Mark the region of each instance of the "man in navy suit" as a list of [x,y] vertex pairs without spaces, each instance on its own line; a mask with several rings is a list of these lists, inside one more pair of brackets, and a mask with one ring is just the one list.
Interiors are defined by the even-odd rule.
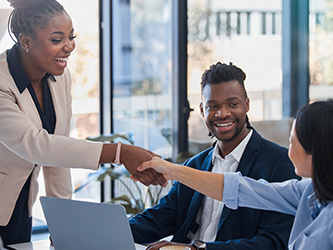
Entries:
[[[224,207],[223,203],[205,196],[179,183],[175,182],[167,195],[160,200],[159,204],[130,219],[130,224],[135,242],[140,243],[153,243],[146,249],[157,250],[163,245],[182,244],[188,246],[193,250],[204,249],[287,249],[287,244],[294,217],[275,212],[243,208],[232,210]],[[249,108],[249,101],[244,84],[246,76],[241,69],[230,63],[229,65],[218,62],[205,71],[201,80],[202,101],[200,105],[201,114],[209,131],[209,135],[215,137],[217,141],[213,146],[186,161],[185,165],[202,170],[222,173],[240,171],[242,175],[258,179],[262,178],[270,182],[278,182],[293,178],[300,178],[295,175],[294,168],[289,159],[286,149],[264,139],[250,126],[247,115]],[[172,234],[172,240],[156,242]]]

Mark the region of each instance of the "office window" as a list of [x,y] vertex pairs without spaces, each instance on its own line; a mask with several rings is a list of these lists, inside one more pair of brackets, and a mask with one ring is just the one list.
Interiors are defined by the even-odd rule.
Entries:
[[127,133],[132,135],[134,140],[135,144],[149,149],[165,157],[170,157],[172,138],[170,134],[171,126],[171,113],[172,109],[171,84],[171,1],[167,0],[141,0],[123,1],[115,0],[112,7],[113,29],[112,51],[113,61],[113,127],[114,133]]
[[310,102],[329,98],[333,98],[333,75],[332,71],[333,65],[333,46],[332,42],[333,34],[333,2],[329,0],[318,1],[312,0],[310,2],[309,31],[309,48],[310,88],[309,92],[310,98]]
[[[171,73],[172,69],[171,40],[172,0],[134,0],[128,1],[112,0],[112,53],[112,96],[111,100],[112,110],[112,122],[113,133],[122,133],[130,135],[136,145],[146,148],[166,158],[171,158],[172,154],[172,92]],[[116,197],[128,193],[119,181],[115,181],[112,195]],[[125,180],[133,191],[137,191],[131,180]],[[145,193],[146,187],[140,184],[141,192]],[[104,86],[109,83],[105,80]]]
[[282,99],[281,95],[282,85],[281,45],[282,5],[281,0],[266,1],[262,0],[236,0],[232,1],[222,0],[188,0],[188,98],[193,111],[189,120],[189,140],[203,140],[208,139],[207,133],[198,108],[200,101],[200,82],[202,73],[211,65],[219,61],[226,63],[231,62],[243,69],[247,75],[245,84],[250,100],[250,110],[248,114],[251,121],[268,120],[276,120],[282,117]]
[[[90,136],[97,136],[100,134],[99,129],[99,4],[97,0],[58,0],[64,7],[71,17],[73,22],[74,29],[77,36],[76,41],[76,47],[71,56],[69,62],[69,68],[72,74],[72,104],[73,112],[70,136],[75,138],[84,139]],[[74,199],[84,199],[98,201],[100,200],[100,186],[98,182],[92,182],[78,193],[74,194]],[[94,171],[79,169],[72,169],[72,180],[74,188],[83,184],[87,179],[88,174]]]

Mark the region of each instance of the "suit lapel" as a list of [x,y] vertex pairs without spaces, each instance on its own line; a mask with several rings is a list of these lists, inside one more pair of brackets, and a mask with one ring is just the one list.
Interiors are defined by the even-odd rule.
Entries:
[[42,127],[42,124],[38,111],[34,102],[29,92],[28,88],[26,88],[21,94],[17,94],[19,95],[20,105],[21,110],[24,110],[25,113],[28,114],[29,117],[37,127],[39,129],[43,128]]
[[[196,223],[196,219],[203,200],[204,195],[196,191],[195,190],[191,201],[189,207],[188,217],[186,222],[183,224],[187,227],[183,229],[185,233],[186,231],[185,237],[189,238],[193,237],[194,234],[198,227],[198,224]],[[205,159],[202,165],[201,170],[206,171],[210,171],[212,168],[212,157],[214,149],[214,147],[208,154]]]
[[51,94],[56,117],[56,121],[54,134],[58,134],[59,132],[59,128],[60,130],[63,129],[58,126],[60,125],[59,121],[63,121],[65,120],[65,116],[64,116],[67,111],[64,109],[64,105],[66,105],[66,100],[64,95],[62,93],[60,88],[59,90],[59,83],[53,79],[52,75],[48,80],[48,83]]
[[[243,176],[247,176],[248,175],[252,165],[258,154],[260,145],[261,137],[256,131],[256,130],[252,128],[253,129],[253,133],[244,151],[236,171],[241,172]],[[220,218],[218,227],[218,231],[220,230],[223,224],[229,215],[231,211],[232,210],[225,207],[224,207]]]

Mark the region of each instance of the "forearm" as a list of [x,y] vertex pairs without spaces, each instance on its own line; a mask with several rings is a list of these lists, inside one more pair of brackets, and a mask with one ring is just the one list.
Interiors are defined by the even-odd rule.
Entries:
[[174,164],[174,165],[169,173],[169,178],[179,182],[205,195],[220,201],[222,200],[223,191],[224,183],[224,175],[222,174],[207,172],[198,170],[185,166],[178,165]]
[[102,149],[99,161],[100,164],[105,163],[110,163],[114,161],[115,157],[117,144],[111,143],[104,143]]

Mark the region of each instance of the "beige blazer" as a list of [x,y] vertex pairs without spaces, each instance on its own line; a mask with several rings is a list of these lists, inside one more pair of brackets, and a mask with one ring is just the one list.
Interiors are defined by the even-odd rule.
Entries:
[[48,81],[53,99],[56,116],[56,123],[54,135],[50,135],[47,131],[42,128],[42,124],[37,109],[27,88],[20,94],[13,79],[9,73],[6,56],[6,51],[0,55],[0,177],[0,225],[4,226],[8,224],[17,199],[24,184],[32,171],[32,175],[29,198],[29,211],[31,216],[31,209],[36,199],[38,188],[37,177],[42,165],[45,180],[46,194],[49,196],[54,196],[66,198],[70,198],[72,193],[71,179],[69,168],[73,168],[98,169],[98,163],[102,148],[102,143],[90,142],[83,140],[69,138],[71,111],[71,77],[69,71],[66,69],[63,75],[55,77],[56,81],[50,77]]

